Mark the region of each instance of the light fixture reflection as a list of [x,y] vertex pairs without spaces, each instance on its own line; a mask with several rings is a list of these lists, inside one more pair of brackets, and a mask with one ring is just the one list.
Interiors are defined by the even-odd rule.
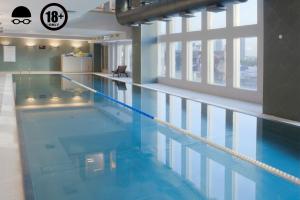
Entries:
[[60,98],[56,96],[54,96],[49,100],[52,102],[59,102],[60,100]]
[[36,42],[34,41],[27,41],[26,44],[27,47],[32,47],[36,46]]
[[31,103],[35,102],[35,98],[31,97],[28,97],[27,100],[27,102]]
[[78,101],[82,100],[82,97],[78,95],[75,95],[73,98],[74,101]]

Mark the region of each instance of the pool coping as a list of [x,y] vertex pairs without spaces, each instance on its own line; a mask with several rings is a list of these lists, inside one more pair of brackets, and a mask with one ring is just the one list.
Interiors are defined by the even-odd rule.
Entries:
[[148,85],[142,84],[137,84],[129,81],[123,80],[121,79],[123,78],[112,77],[107,74],[97,73],[93,73],[91,74],[114,80],[137,86],[144,88],[149,89],[160,92],[165,93],[182,98],[183,98],[197,102],[206,104],[218,107],[225,109],[227,109],[259,118],[260,118],[272,121],[279,122],[283,123],[300,127],[300,122],[283,118],[267,114],[261,113],[251,112],[247,110],[239,109],[234,107],[219,105],[221,104],[215,104],[210,102],[192,98],[186,95],[182,95],[174,92],[155,88]]
[[3,162],[5,159],[5,165],[0,165],[0,199],[11,200],[23,200],[25,199],[23,170],[21,154],[20,144],[16,114],[15,103],[14,86],[12,76],[11,74],[0,74],[0,80],[4,82],[0,83],[0,93],[3,94],[2,99],[0,106],[0,124],[3,123],[0,127],[0,136],[1,140],[0,147],[0,158]]

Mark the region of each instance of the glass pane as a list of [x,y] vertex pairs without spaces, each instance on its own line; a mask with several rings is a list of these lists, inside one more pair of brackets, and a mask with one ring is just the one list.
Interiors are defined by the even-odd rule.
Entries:
[[116,64],[120,65],[124,65],[125,63],[125,46],[123,45],[118,45],[117,49],[118,57],[117,56],[118,63]]
[[158,21],[158,35],[165,35],[167,32],[167,23],[165,22],[160,21],[159,23]]
[[201,66],[202,58],[202,45],[201,41],[192,41],[188,43],[188,50],[189,62],[188,60],[189,66],[189,75],[188,79],[191,81],[201,82],[201,72],[202,64]]
[[188,31],[201,31],[202,29],[202,12],[196,12],[198,13],[194,13],[194,16],[196,17],[189,18],[188,21]]
[[236,26],[240,26],[257,24],[257,12],[258,8],[257,4],[257,0],[248,0],[248,1],[244,3],[236,4],[234,7],[234,25]]
[[181,33],[182,31],[182,18],[180,17],[173,17],[171,23],[171,33]]
[[209,83],[211,84],[215,84],[225,86],[226,84],[226,40],[224,39],[221,39],[217,40],[213,40],[209,41],[208,45],[209,61],[208,59],[209,71]]
[[131,71],[132,67],[132,45],[130,44],[131,45],[126,45],[126,57],[125,57],[127,68],[126,70],[129,71]]
[[221,11],[223,12],[208,12],[208,29],[214,29],[225,28],[226,26],[226,11]]
[[171,67],[171,77],[177,79],[181,79],[182,77],[182,43],[180,42],[172,42],[170,48],[171,52],[170,56],[171,60],[170,59]]
[[159,44],[158,45],[159,50],[158,53],[158,76],[165,77],[166,75],[166,64],[167,54],[166,47],[166,43],[161,43]]
[[253,90],[257,90],[257,67],[258,63],[257,58],[257,39],[258,38],[255,37],[251,38],[244,38],[236,39],[235,42],[235,62],[236,68],[235,79],[236,81],[235,86],[238,88]]

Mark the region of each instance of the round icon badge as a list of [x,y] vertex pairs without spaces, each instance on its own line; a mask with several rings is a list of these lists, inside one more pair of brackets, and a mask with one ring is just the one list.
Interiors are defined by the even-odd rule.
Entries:
[[52,3],[47,5],[42,9],[40,17],[41,21],[45,28],[49,29],[47,30],[56,31],[62,29],[66,24],[68,20],[68,14],[66,9],[61,5],[57,3]]

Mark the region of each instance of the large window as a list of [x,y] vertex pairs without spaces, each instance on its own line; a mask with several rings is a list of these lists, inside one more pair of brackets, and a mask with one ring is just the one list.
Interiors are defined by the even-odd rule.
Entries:
[[188,80],[197,82],[201,82],[201,78],[202,60],[202,45],[201,41],[191,41],[189,42],[188,43]]
[[174,42],[170,44],[170,56],[171,74],[171,78],[177,79],[181,79],[182,77],[182,42]]
[[258,103],[262,103],[262,93],[263,57],[262,53],[263,35],[263,23],[261,23],[263,14],[263,1],[259,0],[247,0],[249,1],[238,3],[230,3],[226,4],[226,11],[212,12],[214,8],[193,13],[193,17],[172,17],[170,22],[164,23],[158,23],[158,59],[158,81],[162,83],[168,83],[175,86],[207,93]]
[[225,28],[226,26],[226,11],[222,11],[224,12],[208,12],[208,29],[216,29]]
[[258,7],[257,4],[257,0],[248,0],[247,2],[240,4],[236,4],[234,7],[234,25],[237,26],[241,26],[257,24],[257,15],[258,15],[257,11]]
[[257,40],[256,36],[251,38],[239,38],[234,40],[234,57],[235,65],[234,72],[235,70],[234,79],[234,86],[238,88],[253,90],[257,90],[257,68],[258,63],[257,56]]
[[182,18],[180,17],[173,17],[171,22],[170,25],[170,32],[173,33],[181,33],[182,31]]
[[192,32],[193,31],[201,31],[202,29],[202,12],[196,12],[198,13],[194,13],[194,17],[189,18],[188,21],[187,25],[188,27],[187,26],[188,31]]
[[129,44],[124,47],[126,47],[125,50],[125,64],[127,67],[127,71],[131,71],[132,69],[132,46],[133,45]]
[[224,86],[226,85],[226,40],[224,39],[219,39],[215,40],[210,40],[208,43],[208,57],[209,77],[209,82],[210,84],[214,84]]
[[117,50],[117,56],[118,54],[117,59],[118,62],[116,63],[119,65],[124,65],[125,63],[125,46],[123,45],[118,45]]
[[167,76],[166,75],[166,67],[167,61],[166,63],[167,55],[166,43],[159,43],[158,46],[158,76],[163,77]]

